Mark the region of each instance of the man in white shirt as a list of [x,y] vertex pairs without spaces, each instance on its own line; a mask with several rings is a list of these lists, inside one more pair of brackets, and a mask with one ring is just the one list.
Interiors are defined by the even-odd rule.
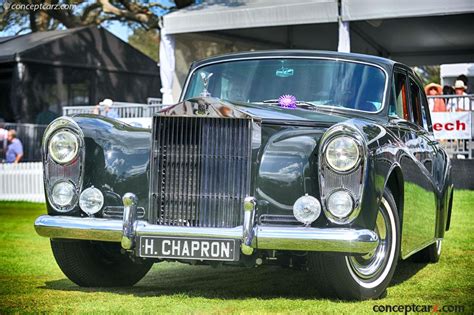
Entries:
[[[467,111],[471,110],[471,104],[469,97],[465,96],[467,97],[454,97],[449,100],[448,105],[448,110],[452,112],[459,111]],[[467,88],[462,80],[457,80],[456,79],[455,84],[453,87],[455,91],[455,95],[457,96],[468,95],[464,92]]]

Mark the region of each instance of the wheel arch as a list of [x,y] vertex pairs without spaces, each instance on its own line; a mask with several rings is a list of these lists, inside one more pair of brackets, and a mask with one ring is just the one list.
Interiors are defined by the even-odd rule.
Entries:
[[385,187],[390,189],[394,197],[397,208],[398,214],[400,221],[400,228],[401,230],[403,219],[404,197],[404,181],[403,176],[400,165],[394,164],[388,173],[388,175],[385,183]]

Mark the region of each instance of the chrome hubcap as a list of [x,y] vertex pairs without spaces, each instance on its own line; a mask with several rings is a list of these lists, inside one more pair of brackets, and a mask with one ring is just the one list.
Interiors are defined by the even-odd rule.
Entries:
[[372,279],[380,274],[386,266],[389,255],[392,238],[391,228],[387,214],[383,211],[379,210],[376,221],[375,231],[379,237],[379,243],[375,250],[363,256],[352,256],[348,257],[349,266],[357,276],[363,280]]

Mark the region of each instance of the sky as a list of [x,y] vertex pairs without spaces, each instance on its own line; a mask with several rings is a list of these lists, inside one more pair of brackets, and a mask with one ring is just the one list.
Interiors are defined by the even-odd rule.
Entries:
[[132,31],[128,26],[116,21],[114,21],[105,26],[105,28],[116,36],[127,42],[128,42],[128,36],[132,34]]

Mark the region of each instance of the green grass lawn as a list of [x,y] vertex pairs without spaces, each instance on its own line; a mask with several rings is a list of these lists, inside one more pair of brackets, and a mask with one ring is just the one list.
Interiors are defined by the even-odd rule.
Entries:
[[229,267],[216,269],[208,266],[190,266],[173,263],[156,264],[145,278],[132,288],[122,289],[80,288],[65,277],[57,266],[51,252],[48,239],[37,236],[33,227],[34,218],[46,211],[42,204],[12,203],[0,203],[0,314],[8,312],[71,312],[76,313],[97,312],[200,313],[373,313],[373,305],[380,304],[464,305],[466,313],[472,314],[474,306],[474,192],[456,190],[451,230],[447,232],[443,247],[443,253],[439,263],[431,265],[419,264],[408,261],[400,262],[386,298],[376,301],[354,302],[333,301],[320,298],[309,282],[306,273],[276,267],[242,268]]

